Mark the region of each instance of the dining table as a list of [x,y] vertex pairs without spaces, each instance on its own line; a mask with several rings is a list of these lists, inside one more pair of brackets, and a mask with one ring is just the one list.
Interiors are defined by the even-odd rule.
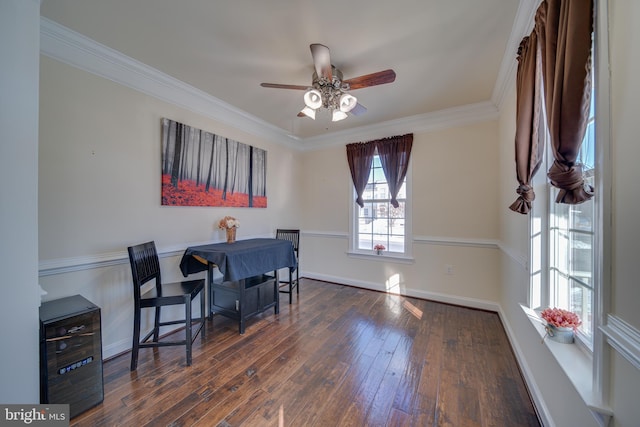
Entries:
[[187,247],[180,262],[181,273],[185,276],[204,271],[208,272],[207,284],[209,301],[207,314],[210,318],[216,313],[239,321],[239,333],[244,334],[247,319],[273,307],[275,315],[279,313],[279,289],[278,270],[285,268],[294,269],[297,265],[297,259],[291,241],[272,238],[251,238],[232,242],[214,243]]

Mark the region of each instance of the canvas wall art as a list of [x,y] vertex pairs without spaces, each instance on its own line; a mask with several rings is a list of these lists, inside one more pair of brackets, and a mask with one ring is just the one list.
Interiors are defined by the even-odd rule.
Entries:
[[225,137],[201,130],[163,117],[162,125],[162,205],[177,206],[212,206],[265,208],[267,204],[266,187],[266,151]]

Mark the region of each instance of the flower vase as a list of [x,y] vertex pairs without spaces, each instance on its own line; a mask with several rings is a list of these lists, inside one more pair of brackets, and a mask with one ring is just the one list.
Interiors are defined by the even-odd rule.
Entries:
[[569,344],[574,342],[574,329],[570,327],[557,327],[551,324],[547,324],[546,329],[547,334],[551,340],[558,342],[563,343]]
[[381,249],[377,249],[376,252],[377,255],[382,255],[383,251]]
[[226,231],[227,243],[234,243],[236,239],[236,228],[234,227],[230,228],[227,228]]

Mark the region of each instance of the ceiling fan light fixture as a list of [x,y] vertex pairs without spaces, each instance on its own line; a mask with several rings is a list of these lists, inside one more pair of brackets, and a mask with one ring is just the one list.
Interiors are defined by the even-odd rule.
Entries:
[[357,98],[347,93],[352,89],[359,89],[394,82],[397,74],[391,69],[385,70],[344,80],[342,72],[331,64],[329,48],[321,44],[315,43],[310,45],[314,68],[311,85],[299,85],[268,83],[261,83],[261,87],[300,90],[305,91],[303,97],[305,107],[298,113],[298,117],[306,116],[315,120],[316,112],[321,108],[330,111],[333,123],[347,118],[347,112],[357,117],[368,110],[358,102]]
[[301,113],[314,120],[315,120],[315,115],[316,111],[308,106],[305,106],[301,111]]
[[347,116],[346,112],[339,110],[333,110],[332,115],[332,122],[334,122],[342,120],[346,118],[347,118]]
[[305,105],[309,108],[314,110],[322,106],[322,97],[320,92],[316,89],[310,89],[305,93],[304,98]]
[[357,103],[357,98],[347,93],[343,93],[345,94],[342,94],[339,101],[339,105],[340,111],[345,112],[345,113],[350,111],[354,108]]

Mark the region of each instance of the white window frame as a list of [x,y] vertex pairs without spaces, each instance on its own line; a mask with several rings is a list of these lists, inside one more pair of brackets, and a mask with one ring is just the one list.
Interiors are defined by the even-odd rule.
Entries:
[[[595,138],[596,142],[594,240],[593,290],[592,323],[592,346],[583,346],[578,342],[579,353],[584,354],[583,361],[577,360],[581,357],[571,350],[572,346],[563,345],[550,347],[551,351],[580,394],[587,405],[602,424],[606,425],[611,414],[607,404],[609,399],[608,390],[608,353],[605,349],[606,339],[601,328],[606,325],[606,316],[610,309],[610,287],[612,275],[611,241],[612,197],[613,192],[612,183],[610,145],[611,138],[610,121],[610,92],[608,22],[608,0],[597,0],[595,4],[595,46],[593,70],[595,81],[594,89],[595,97]],[[538,284],[537,269],[541,269],[545,272],[542,276],[548,276],[548,213],[549,194],[547,185],[541,185],[539,176],[542,175],[542,181],[546,180],[546,170],[542,166],[532,183],[536,194],[535,206],[547,213],[541,217],[529,216],[530,234],[529,261],[530,283],[527,306],[534,309],[543,307],[549,300],[549,290],[548,281],[536,290]],[[542,254],[542,263],[536,265],[532,256],[537,251]],[[585,371],[588,366],[591,370],[591,379],[587,380],[589,373]],[[540,228],[546,231],[539,235]]]
[[[555,195],[557,191],[551,185],[546,176],[546,172],[553,162],[548,136],[544,139],[545,149],[545,159],[542,163],[540,169],[533,179],[533,185],[536,198],[529,216],[530,243],[529,258],[530,282],[528,300],[529,307],[539,311],[549,307],[557,307],[571,309],[556,298],[565,299],[558,292],[551,278],[552,272],[552,257],[554,252],[551,248],[551,223],[552,209],[557,206],[555,202]],[[592,200],[594,207],[592,230],[591,264],[592,268],[591,303],[591,328],[585,333],[579,330],[576,335],[579,344],[586,350],[591,352],[593,348],[593,339],[596,327],[596,285],[602,280],[598,277],[597,260],[600,224],[599,208],[600,198],[596,190],[596,194]],[[569,210],[574,209],[573,205],[563,205]],[[598,163],[593,167],[598,175]],[[574,277],[568,272],[567,281]],[[576,205],[575,209],[580,209],[580,205]],[[567,253],[570,249],[561,251]],[[573,262],[572,258],[566,262]],[[575,230],[571,233],[580,233]],[[598,146],[596,142],[596,152]]]
[[[404,252],[395,252],[383,251],[383,255],[377,255],[374,250],[366,250],[358,248],[359,211],[360,207],[355,202],[357,195],[351,179],[348,181],[350,186],[349,197],[349,215],[350,219],[349,232],[349,246],[348,255],[358,258],[368,258],[373,257],[380,260],[392,260],[400,262],[413,262],[412,253],[413,240],[412,235],[412,163],[410,160],[405,179],[405,187],[406,197],[405,201]],[[376,149],[375,156],[378,155]]]

